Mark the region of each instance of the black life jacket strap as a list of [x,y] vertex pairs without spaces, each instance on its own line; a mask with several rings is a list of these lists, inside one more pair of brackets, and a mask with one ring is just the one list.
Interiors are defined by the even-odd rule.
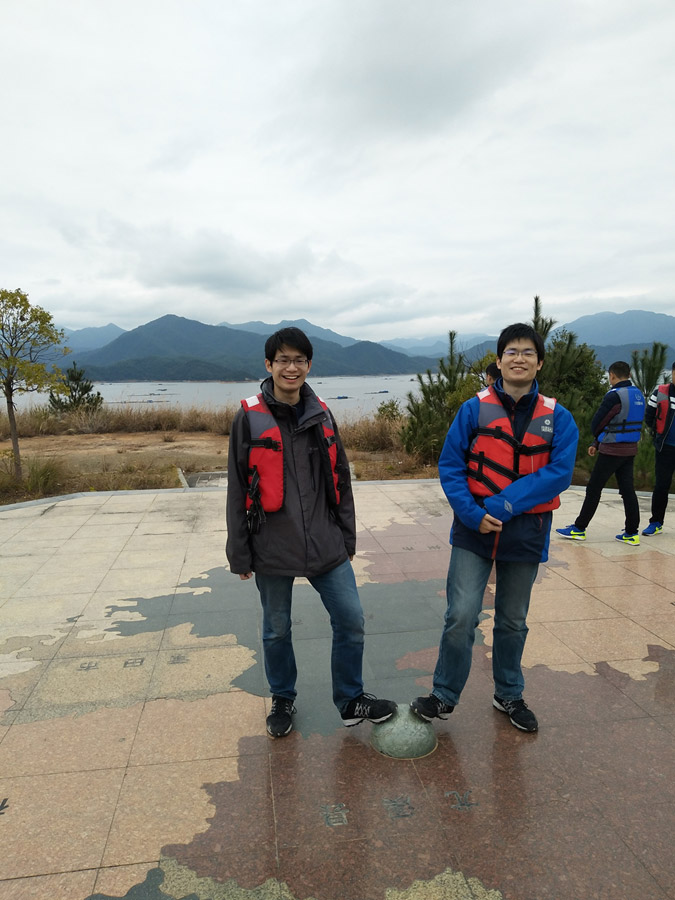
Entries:
[[275,451],[279,451],[283,448],[281,442],[269,437],[263,438],[251,438],[249,444],[250,448],[259,448],[270,449]]

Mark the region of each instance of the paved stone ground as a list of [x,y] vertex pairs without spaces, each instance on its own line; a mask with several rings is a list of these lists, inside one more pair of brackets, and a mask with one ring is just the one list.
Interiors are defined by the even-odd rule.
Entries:
[[[666,900],[675,898],[675,856],[672,851],[675,781],[675,530],[628,548],[613,540],[623,521],[620,497],[607,491],[584,544],[551,537],[551,557],[535,584],[525,658],[528,700],[541,721],[538,735],[520,733],[491,704],[491,633],[493,585],[488,586],[469,684],[453,716],[436,725],[438,748],[422,760],[393,760],[373,750],[369,723],[345,730],[330,700],[330,630],[323,607],[309,585],[297,582],[294,607],[294,632],[300,670],[295,732],[275,742],[264,734],[268,697],[260,661],[260,620],[255,586],[228,573],[225,558],[225,490],[208,489],[87,495],[0,509],[0,900],[295,898],[325,900],[498,900]],[[356,568],[367,624],[365,671],[367,689],[403,704],[429,689],[442,624],[450,513],[437,482],[356,483],[360,536]],[[581,492],[569,490],[555,519],[558,526],[572,522],[581,504]],[[647,521],[648,498],[642,497],[643,523]]]

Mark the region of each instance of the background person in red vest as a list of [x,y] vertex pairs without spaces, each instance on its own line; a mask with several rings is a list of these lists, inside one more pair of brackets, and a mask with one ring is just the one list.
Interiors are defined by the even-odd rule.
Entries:
[[363,692],[362,663],[364,640],[364,618],[351,563],[356,547],[355,513],[348,462],[332,415],[325,404],[305,382],[312,365],[313,345],[299,328],[291,327],[276,331],[265,343],[265,365],[270,376],[262,383],[260,393],[243,401],[234,419],[229,442],[226,551],[231,571],[245,581],[254,575],[263,610],[263,649],[266,674],[272,695],[271,711],[266,720],[270,737],[283,737],[292,730],[297,671],[291,631],[292,590],[295,577],[306,577],[318,593],[330,617],[333,634],[331,662],[333,700],[346,726],[356,725],[365,719],[379,723],[391,717],[398,705]]
[[471,667],[473,645],[485,591],[493,565],[496,569],[492,663],[494,686],[493,707],[508,715],[513,726],[530,733],[538,730],[537,718],[522,698],[524,683],[521,661],[528,630],[526,622],[532,588],[540,562],[547,559],[553,509],[559,505],[558,494],[571,485],[579,433],[571,413],[554,400],[539,394],[536,377],[543,363],[545,351],[543,341],[530,325],[519,323],[503,329],[497,343],[497,364],[502,376],[460,407],[448,432],[439,462],[440,481],[455,514],[450,537],[452,548],[447,583],[447,611],[430,695],[412,700],[411,707],[422,719],[445,718],[457,706]]
[[630,380],[630,365],[624,361],[616,361],[610,365],[608,371],[610,388],[591,420],[591,429],[595,437],[588,449],[588,456],[597,456],[586,490],[582,507],[574,523],[555,531],[565,538],[580,541],[586,540],[586,530],[597,509],[603,490],[611,476],[615,476],[624,507],[625,519],[624,531],[616,535],[616,540],[629,545],[639,545],[639,506],[634,486],[633,470],[645,412],[645,400],[643,394]]
[[655,452],[655,480],[651,504],[651,515],[649,523],[642,533],[645,537],[662,533],[669,493],[675,469],[675,429],[672,424],[675,419],[675,362],[672,364],[671,383],[657,386],[648,400],[645,417],[645,423],[652,432]]

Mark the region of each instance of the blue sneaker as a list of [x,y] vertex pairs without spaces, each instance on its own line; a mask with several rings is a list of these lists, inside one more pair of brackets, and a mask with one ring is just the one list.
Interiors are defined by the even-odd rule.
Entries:
[[642,536],[651,536],[661,534],[663,530],[663,526],[662,523],[656,522],[650,522],[646,528],[642,532]]
[[584,541],[586,538],[586,531],[578,529],[573,524],[563,528],[556,529],[557,533],[566,538],[579,541]]
[[617,540],[623,543],[631,545],[636,546],[640,544],[640,538],[638,533],[628,534],[625,532],[615,535]]

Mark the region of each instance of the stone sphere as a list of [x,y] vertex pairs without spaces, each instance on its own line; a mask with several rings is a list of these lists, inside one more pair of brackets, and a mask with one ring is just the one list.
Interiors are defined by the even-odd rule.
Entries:
[[371,744],[375,750],[386,756],[398,759],[415,759],[430,755],[437,747],[437,737],[431,723],[425,722],[416,715],[408,705],[399,705],[393,716],[388,720],[382,723],[373,725],[371,739]]

